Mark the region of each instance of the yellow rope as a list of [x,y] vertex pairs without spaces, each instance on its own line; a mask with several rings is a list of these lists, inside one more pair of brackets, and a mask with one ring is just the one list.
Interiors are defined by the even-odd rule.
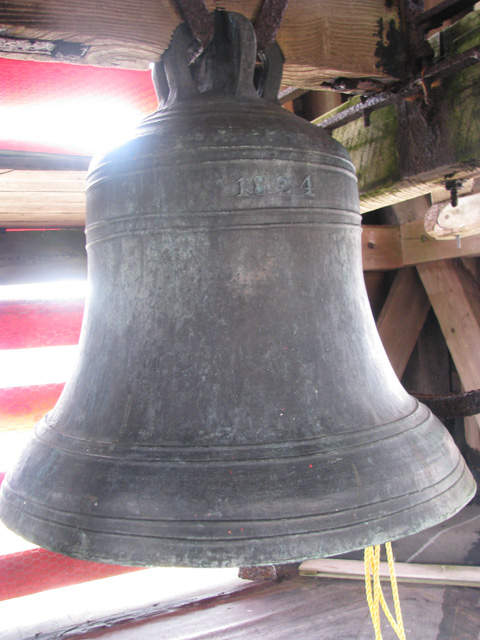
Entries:
[[381,587],[380,578],[380,545],[373,547],[366,547],[364,555],[365,577],[365,584],[367,601],[375,633],[375,640],[382,640],[380,621],[380,606],[381,606],[388,621],[391,625],[400,640],[406,640],[401,611],[392,550],[390,541],[385,544],[395,613],[395,619],[392,615],[387,604]]

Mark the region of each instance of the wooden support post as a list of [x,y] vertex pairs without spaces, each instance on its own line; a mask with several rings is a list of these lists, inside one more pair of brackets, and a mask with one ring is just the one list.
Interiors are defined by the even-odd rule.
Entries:
[[402,376],[426,318],[429,309],[430,303],[420,280],[414,268],[410,267],[399,271],[394,281],[377,322],[377,327],[384,346],[393,368],[398,377]]
[[[467,391],[480,388],[480,291],[472,275],[460,261],[445,261],[425,263],[416,267],[436,315],[457,370],[463,387]],[[466,432],[467,444],[473,449],[479,450],[480,414],[468,421]]]

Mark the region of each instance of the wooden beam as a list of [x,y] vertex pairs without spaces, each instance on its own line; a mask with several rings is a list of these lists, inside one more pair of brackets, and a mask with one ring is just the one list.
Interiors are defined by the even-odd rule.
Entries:
[[0,227],[7,228],[30,228],[83,227],[85,223],[85,171],[28,171],[15,170],[0,172]]
[[399,226],[392,226],[382,225],[374,226],[364,225],[362,228],[362,248],[363,270],[368,271],[397,269],[403,267],[403,263],[400,230]]
[[[416,266],[438,320],[464,389],[468,391],[480,388],[480,360],[478,356],[480,349],[480,290],[472,275],[460,261],[446,261],[426,263]],[[471,449],[480,451],[480,414],[466,420],[465,436]]]
[[[337,0],[334,4],[329,0],[290,0],[277,38],[286,60],[283,84],[304,88],[321,88],[323,80],[341,77],[368,77],[388,79],[399,76],[402,72],[399,65],[403,57],[401,42],[398,11],[393,3],[386,3],[382,0]],[[138,3],[122,0],[100,3],[96,0],[78,0],[74,5],[68,0],[50,0],[35,4],[28,0],[12,0],[0,6],[0,25],[3,35],[31,39],[82,43],[89,46],[87,54],[78,61],[85,64],[129,68],[147,69],[150,62],[157,61],[169,43],[175,29],[182,20],[171,0],[143,0],[140,9]],[[262,0],[224,0],[221,4],[222,8],[242,13],[250,19],[256,18]],[[32,54],[14,54],[3,51],[0,56],[32,59]],[[219,8],[217,0],[205,0],[210,12]],[[47,56],[35,56],[43,60]]]
[[404,372],[425,321],[430,307],[430,303],[417,273],[413,267],[407,267],[398,272],[390,290],[377,322],[377,328],[383,344],[396,375],[400,379]]
[[400,225],[400,231],[403,261],[404,265],[415,265],[423,263],[453,258],[470,257],[480,256],[480,235],[473,236],[462,238],[460,242],[460,248],[457,244],[456,240],[438,240],[427,235],[425,231],[423,220],[418,220]]
[[[403,583],[407,582],[414,583],[451,585],[475,587],[480,587],[480,568],[476,567],[452,565],[427,565],[411,563],[395,562],[395,571],[397,580]],[[353,560],[326,558],[327,559],[306,560],[299,566],[299,573],[303,576],[358,579],[365,580],[364,562],[360,560]],[[387,562],[380,562],[380,579],[391,581]]]
[[480,291],[471,274],[461,263],[456,261],[447,260],[438,262],[425,263],[417,266],[418,272],[438,320],[460,378],[462,385],[466,391],[480,388],[480,359],[478,355],[480,351]]
[[[417,98],[411,101],[401,101],[371,113],[369,127],[365,126],[363,120],[357,120],[335,130],[332,135],[349,150],[358,175],[361,200],[361,210],[365,212],[428,193],[443,186],[446,176],[466,178],[480,175],[480,120],[478,116],[478,87],[480,83],[480,64],[476,64],[443,79],[438,85],[427,87],[427,102],[420,86]],[[480,44],[480,11],[473,11],[460,21],[434,37],[435,50],[446,59]],[[356,97],[314,122],[319,122],[359,101],[360,97]]]

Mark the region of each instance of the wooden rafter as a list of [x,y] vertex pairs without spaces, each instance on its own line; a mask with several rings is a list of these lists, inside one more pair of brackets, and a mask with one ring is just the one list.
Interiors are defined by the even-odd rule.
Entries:
[[[480,361],[478,355],[478,345],[480,345],[480,291],[472,275],[460,261],[446,261],[426,263],[416,266],[436,315],[457,370],[463,387],[467,391],[480,388]],[[465,419],[466,427],[465,431],[467,442],[472,449],[480,452],[480,414]]]
[[[387,40],[388,27],[399,35],[399,19],[394,3],[386,3],[382,0],[315,0],[290,0],[277,38],[286,59],[284,83],[302,87],[319,88],[323,79],[341,77],[372,77],[389,81],[396,61],[402,59],[401,51],[393,49],[393,42],[401,42],[401,38],[392,39],[391,46]],[[88,53],[77,62],[96,65],[147,69],[150,62],[157,61],[167,46],[176,27],[182,21],[171,0],[144,0],[141,4],[124,0],[101,4],[95,0],[79,0],[73,4],[67,0],[45,0],[38,4],[25,0],[12,0],[0,6],[0,25],[3,35],[21,38],[75,42],[89,45]],[[252,20],[257,14],[262,0],[226,0],[220,3],[214,0],[207,0],[206,4],[211,11],[220,7],[242,13]],[[1,56],[32,59],[32,54],[15,54],[0,51]],[[379,25],[386,25],[382,33]]]
[[420,277],[436,315],[458,372],[463,386],[466,391],[480,388],[480,360],[478,356],[478,346],[480,342],[480,294],[479,289],[470,272],[459,262],[445,260],[445,261],[426,263],[417,266]]
[[[430,308],[430,302],[415,269],[410,266],[398,272],[390,290],[377,322],[377,328],[383,344],[393,368],[398,378],[402,377]],[[408,309],[408,313],[404,312]]]

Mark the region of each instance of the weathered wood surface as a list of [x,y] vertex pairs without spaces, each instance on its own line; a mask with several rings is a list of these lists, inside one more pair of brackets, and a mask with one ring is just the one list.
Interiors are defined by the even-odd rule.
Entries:
[[[471,177],[480,175],[480,120],[478,116],[478,102],[480,94],[480,64],[476,64],[442,80],[438,85],[427,87],[428,104],[420,85],[418,98],[412,101],[404,101],[371,113],[371,126],[365,127],[362,119],[334,130],[333,135],[349,150],[358,175],[362,211],[365,212],[431,192],[443,185],[446,176]],[[446,58],[480,44],[480,11],[473,11],[460,21],[435,37],[435,48]],[[360,99],[355,98],[315,121],[318,122],[350,106]]]
[[[278,41],[286,58],[284,83],[302,87],[319,88],[324,79],[347,76],[360,77],[391,78],[402,58],[398,45],[401,39],[393,37],[390,43],[387,39],[388,28],[399,36],[399,19],[394,3],[386,3],[382,0],[338,0],[334,3],[329,0],[290,0],[278,36]],[[150,62],[157,61],[169,43],[174,30],[181,20],[171,0],[145,0],[141,3],[118,0],[102,4],[94,0],[80,0],[73,4],[67,0],[45,0],[38,4],[25,0],[12,0],[0,6],[0,26],[3,35],[44,40],[61,40],[86,44],[91,48],[82,60],[84,64],[147,69]],[[207,7],[212,11],[220,7],[241,13],[253,20],[257,14],[262,0],[226,0],[220,3],[215,0],[206,0]],[[31,57],[0,52],[5,57]],[[383,38],[380,33],[380,22],[384,25]]]
[[85,171],[46,171],[0,170],[0,226],[6,228],[22,228],[83,227],[85,223]]
[[[305,640],[370,640],[375,636],[365,597],[365,587],[359,580],[315,579],[298,577],[294,580],[260,586],[203,602],[193,603],[143,622],[130,621],[102,631],[101,637],[106,639],[139,640],[170,640],[194,638],[205,640],[249,640],[257,636],[269,640],[291,640],[296,637]],[[427,640],[476,640],[479,636],[478,590],[470,588],[404,584],[399,587],[406,637]],[[381,619],[383,640],[392,640],[397,637],[385,619]],[[70,638],[94,638],[96,634],[74,633],[70,630]]]
[[398,272],[390,290],[377,322],[377,328],[383,344],[393,368],[398,378],[402,376],[414,348],[430,307],[430,303],[416,271],[413,267],[408,267]]

